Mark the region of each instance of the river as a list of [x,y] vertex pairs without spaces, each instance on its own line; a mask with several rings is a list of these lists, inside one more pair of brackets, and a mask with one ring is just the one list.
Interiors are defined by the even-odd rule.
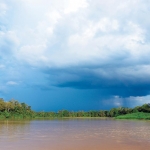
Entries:
[[146,150],[150,149],[150,121],[126,120],[101,119],[65,119],[59,120],[56,119],[52,120],[46,120],[12,121],[10,120],[0,121],[0,149],[7,150]]

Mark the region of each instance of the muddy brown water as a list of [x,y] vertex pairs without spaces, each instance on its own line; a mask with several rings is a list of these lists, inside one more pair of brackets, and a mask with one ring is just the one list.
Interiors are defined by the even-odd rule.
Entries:
[[66,119],[64,120],[41,120],[19,121],[9,121],[11,120],[0,121],[0,150],[150,150],[150,121],[143,121],[123,120],[101,119]]

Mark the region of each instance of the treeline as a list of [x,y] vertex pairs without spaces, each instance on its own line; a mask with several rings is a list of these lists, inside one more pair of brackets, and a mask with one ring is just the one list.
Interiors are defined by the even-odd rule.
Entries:
[[113,108],[110,110],[105,110],[93,111],[95,110],[87,111],[79,111],[77,112],[65,110],[61,110],[57,112],[46,112],[42,111],[40,112],[36,112],[31,109],[31,107],[24,103],[20,103],[16,100],[13,99],[7,102],[3,100],[5,99],[0,98],[0,118],[38,118],[42,118],[40,117],[46,118],[65,117],[116,117],[122,115],[130,114],[138,112],[143,112],[150,113],[150,104],[145,104],[141,106],[138,106],[134,108],[121,107],[117,108]]
[[77,112],[65,110],[58,111],[57,113],[53,112],[38,112],[37,111],[36,116],[43,117],[116,117],[122,115],[130,114],[138,112],[143,112],[150,113],[150,104],[143,104],[145,105],[134,107],[136,108],[125,108],[127,107],[112,108],[111,110],[107,110],[93,111],[95,110],[87,111],[79,111]]
[[16,100],[13,99],[7,102],[3,100],[5,99],[1,98],[0,99],[0,118],[21,118],[19,119],[24,118],[32,118],[36,115],[35,114],[33,110],[31,110],[31,106],[28,106],[28,105],[24,103],[20,103]]

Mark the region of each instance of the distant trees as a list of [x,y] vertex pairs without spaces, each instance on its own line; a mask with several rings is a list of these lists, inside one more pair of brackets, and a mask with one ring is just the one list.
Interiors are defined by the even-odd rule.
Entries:
[[31,109],[31,106],[29,106],[25,103],[20,103],[16,100],[13,99],[7,102],[2,98],[0,98],[0,118],[27,118],[44,117],[116,117],[120,115],[130,114],[132,113],[139,112],[143,112],[150,113],[150,104],[145,104],[141,106],[137,106],[134,108],[129,108],[123,107],[113,108],[108,111],[109,110],[103,110],[97,111],[93,110],[87,111],[77,111],[77,112],[65,110],[61,110],[57,112],[43,112],[45,111],[36,112]]
[[134,112],[148,112],[149,114],[150,110],[150,105],[149,104],[145,104],[141,106],[138,106],[134,108],[133,109]]
[[59,113],[57,114],[59,118],[60,117],[69,117],[69,111],[67,110],[62,110],[57,112]]

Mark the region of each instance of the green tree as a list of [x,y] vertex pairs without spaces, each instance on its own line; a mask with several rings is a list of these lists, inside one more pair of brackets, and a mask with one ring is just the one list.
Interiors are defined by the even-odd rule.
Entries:
[[8,112],[13,110],[14,108],[14,104],[13,103],[9,101],[10,102],[5,102],[5,110]]
[[5,109],[5,103],[3,98],[0,98],[0,111],[4,111]]

